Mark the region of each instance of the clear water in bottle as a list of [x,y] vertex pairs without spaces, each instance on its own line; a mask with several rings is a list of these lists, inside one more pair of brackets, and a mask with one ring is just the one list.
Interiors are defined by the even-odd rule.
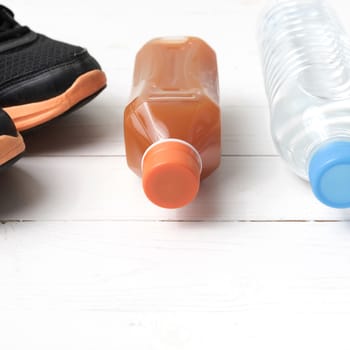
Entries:
[[271,112],[271,130],[274,142],[279,152],[297,175],[310,181],[315,195],[324,203],[332,207],[342,208],[350,207],[350,40],[333,11],[323,0],[282,0],[277,2],[263,14],[259,28],[259,41],[265,85]]

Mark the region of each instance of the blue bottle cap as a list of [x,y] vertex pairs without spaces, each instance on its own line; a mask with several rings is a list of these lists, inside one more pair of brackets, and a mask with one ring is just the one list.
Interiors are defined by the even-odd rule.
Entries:
[[309,178],[314,193],[321,202],[331,207],[338,208],[350,208],[350,142],[338,141],[334,141],[326,144],[318,149],[312,157],[309,166]]

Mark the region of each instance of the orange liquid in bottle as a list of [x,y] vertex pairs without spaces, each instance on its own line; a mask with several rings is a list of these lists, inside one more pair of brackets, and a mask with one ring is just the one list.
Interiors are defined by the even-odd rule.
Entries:
[[165,208],[176,208],[184,206],[194,199],[199,189],[200,180],[211,174],[220,165],[221,147],[221,126],[217,64],[215,52],[201,39],[193,37],[173,37],[150,40],[137,54],[135,64],[131,100],[124,112],[124,130],[127,161],[130,168],[143,179],[143,187],[146,195],[154,203]]

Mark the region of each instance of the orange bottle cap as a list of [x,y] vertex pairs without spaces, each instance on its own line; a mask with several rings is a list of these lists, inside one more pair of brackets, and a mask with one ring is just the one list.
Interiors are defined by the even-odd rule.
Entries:
[[191,202],[196,196],[198,192],[200,184],[200,176],[202,168],[202,164],[200,156],[196,149],[185,141],[174,139],[166,139],[150,146],[145,153],[143,158],[142,167],[143,172],[142,175],[144,191],[149,200],[160,207],[169,208],[179,208]]

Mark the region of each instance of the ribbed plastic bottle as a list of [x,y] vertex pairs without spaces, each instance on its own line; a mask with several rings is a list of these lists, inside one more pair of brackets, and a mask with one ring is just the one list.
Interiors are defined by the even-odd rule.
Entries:
[[196,197],[200,186],[200,181],[212,173],[220,165],[221,145],[221,128],[217,64],[215,52],[201,39],[194,37],[166,37],[151,40],[142,47],[136,57],[131,97],[124,114],[124,132],[127,161],[130,168],[142,178],[144,192],[153,203],[165,208],[177,208],[187,205]]
[[271,130],[274,142],[279,152],[297,175],[310,181],[314,193],[319,200],[330,207],[341,208],[350,207],[350,40],[333,11],[324,1],[319,0],[279,0],[263,14],[259,28],[259,40],[265,84],[271,112]]

